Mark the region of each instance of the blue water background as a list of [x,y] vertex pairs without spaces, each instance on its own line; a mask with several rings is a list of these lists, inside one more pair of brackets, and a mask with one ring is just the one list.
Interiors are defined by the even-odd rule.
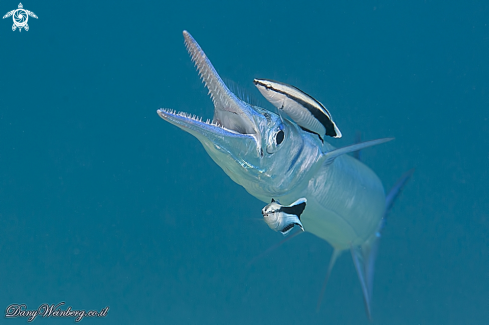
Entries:
[[[22,3],[40,19],[29,18],[30,31],[11,32],[11,17],[0,22],[0,311],[13,303],[25,303],[31,309],[64,301],[75,309],[110,309],[106,319],[83,319],[86,324],[367,324],[361,290],[348,252],[335,265],[320,312],[314,310],[332,249],[327,243],[309,234],[296,238],[247,269],[247,262],[282,239],[260,220],[263,204],[232,182],[210,158],[195,138],[158,118],[156,111],[159,107],[178,109],[211,119],[213,106],[183,46],[182,30],[186,29],[196,38],[223,77],[230,79],[261,100],[251,81],[257,77],[279,80],[296,86],[315,96],[331,111],[344,136],[330,142],[337,147],[352,143],[358,130],[364,139],[395,137],[395,141],[363,151],[363,159],[390,188],[401,174],[413,167],[417,170],[393,209],[383,234],[377,263],[372,307],[374,324],[487,324],[489,320],[489,121],[489,3],[485,1],[208,1],[101,1],[27,1]],[[0,2],[1,15],[17,7],[17,1]],[[2,319],[5,324],[26,324],[26,319]],[[34,323],[50,324],[54,319],[36,319]],[[70,319],[55,322],[70,324]]]

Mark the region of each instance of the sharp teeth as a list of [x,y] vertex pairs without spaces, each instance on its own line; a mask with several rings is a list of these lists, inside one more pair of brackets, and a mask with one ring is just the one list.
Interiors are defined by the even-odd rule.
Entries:
[[187,113],[182,111],[180,112],[178,112],[172,109],[164,109],[162,108],[161,110],[167,113],[172,115],[176,115],[202,123],[203,123],[210,125],[222,127],[214,123],[210,121],[212,120],[208,119],[204,122],[203,122],[203,118],[196,115]]
[[160,110],[171,115],[178,116],[188,119],[193,120],[200,123],[203,123],[223,129],[232,133],[239,134],[239,133],[233,130],[228,129],[221,124],[213,120],[208,119],[204,122],[203,121],[202,117],[201,117],[184,112],[178,112],[172,109],[167,109],[161,108]]

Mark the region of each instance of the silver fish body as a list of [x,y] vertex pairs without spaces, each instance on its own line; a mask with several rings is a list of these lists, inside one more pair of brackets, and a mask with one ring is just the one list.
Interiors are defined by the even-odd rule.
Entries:
[[373,171],[355,158],[345,154],[363,148],[385,142],[391,139],[379,139],[338,149],[309,132],[304,131],[293,119],[286,119],[268,110],[250,105],[236,97],[225,85],[201,48],[188,32],[184,31],[185,44],[205,84],[209,91],[215,107],[213,120],[205,122],[185,113],[180,113],[167,109],[159,109],[158,113],[161,118],[195,136],[203,145],[209,155],[233,181],[244,187],[250,194],[267,204],[273,197],[288,206],[300,198],[307,198],[307,207],[301,215],[300,221],[305,230],[325,240],[333,246],[334,253],[330,263],[330,270],[340,252],[350,249],[361,283],[368,314],[370,317],[370,302],[373,274],[373,265],[378,239],[377,235],[382,223],[386,200],[382,183]]

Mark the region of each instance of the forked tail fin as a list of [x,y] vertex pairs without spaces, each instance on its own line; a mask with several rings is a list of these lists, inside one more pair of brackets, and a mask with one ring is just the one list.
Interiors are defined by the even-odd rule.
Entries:
[[352,246],[350,250],[352,255],[353,260],[362,289],[366,312],[369,320],[372,320],[371,315],[371,303],[374,270],[374,266],[379,244],[380,237],[377,233],[360,246]]
[[393,203],[398,196],[408,180],[412,175],[415,169],[412,169],[401,176],[401,177],[391,189],[386,197],[385,211],[377,232],[369,238],[366,242],[359,246],[352,246],[350,250],[351,250],[352,257],[362,288],[367,315],[370,321],[371,319],[371,305],[370,305],[372,294],[375,260],[377,255],[379,243],[381,235],[380,234],[385,222],[387,215],[391,208]]

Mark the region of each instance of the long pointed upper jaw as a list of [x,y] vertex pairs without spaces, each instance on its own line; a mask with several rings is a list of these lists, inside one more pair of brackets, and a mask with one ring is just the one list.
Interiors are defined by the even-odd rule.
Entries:
[[257,113],[251,106],[245,103],[234,95],[224,83],[199,45],[187,31],[183,31],[184,38],[186,47],[192,59],[196,66],[200,76],[208,89],[215,107],[212,121],[203,122],[200,118],[194,117],[185,113],[176,113],[175,111],[163,109],[158,110],[159,116],[169,122],[192,134],[202,142],[209,145],[230,145],[229,141],[233,142],[246,140],[256,142],[255,149],[259,146],[260,138],[257,125]]

